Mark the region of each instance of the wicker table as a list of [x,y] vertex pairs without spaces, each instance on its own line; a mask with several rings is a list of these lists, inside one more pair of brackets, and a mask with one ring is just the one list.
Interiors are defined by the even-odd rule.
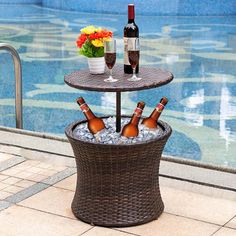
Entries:
[[113,70],[113,77],[120,79],[116,82],[111,83],[107,82],[104,82],[104,78],[108,78],[109,74],[107,73],[100,75],[92,75],[86,70],[77,71],[69,75],[65,76],[65,83],[72,87],[84,90],[96,91],[105,92],[116,92],[116,131],[119,132],[121,128],[121,122],[120,124],[121,114],[121,92],[143,90],[158,87],[166,84],[172,81],[173,75],[169,72],[160,69],[154,68],[150,68],[140,67],[139,77],[144,78],[136,82],[132,82],[127,80],[127,79],[132,76],[128,74],[124,74],[123,67],[119,66],[115,66]]
[[[74,122],[66,128],[65,132],[73,149],[76,161],[77,169],[77,182],[75,195],[72,204],[72,211],[76,217],[90,224],[111,227],[119,227],[136,225],[141,224],[157,219],[163,211],[164,207],[159,188],[159,167],[161,155],[165,145],[171,133],[171,128],[167,123],[160,121],[159,124],[163,131],[163,135],[150,141],[135,143],[137,144],[106,144],[86,142],[81,139],[74,138],[73,131],[78,124],[86,122],[86,120]],[[159,69],[141,67],[139,75],[137,75],[143,79],[136,82],[126,81],[131,75],[124,74],[122,66],[115,66],[113,73],[113,77],[120,79],[115,83],[103,82],[110,74],[94,75],[90,74],[88,70],[83,70],[77,71],[65,76],[65,83],[72,87],[84,90],[107,92],[116,92],[116,130],[118,133],[121,129],[121,92],[126,91],[132,91],[148,89],[158,87],[167,84],[173,79],[173,75],[169,72]]]

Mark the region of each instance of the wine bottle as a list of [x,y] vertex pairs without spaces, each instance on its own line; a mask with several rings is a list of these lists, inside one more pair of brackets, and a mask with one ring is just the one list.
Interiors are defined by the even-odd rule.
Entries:
[[153,111],[149,117],[143,119],[142,124],[149,128],[153,129],[157,128],[157,122],[165,106],[168,102],[168,99],[165,97],[163,97],[157,105],[155,109]]
[[127,137],[127,138],[131,137],[135,137],[138,136],[139,132],[138,126],[143,110],[144,106],[145,108],[145,103],[143,102],[139,102],[137,105],[137,106],[132,117],[131,118],[130,122],[124,126],[122,130],[121,135]]
[[[128,39],[132,39],[131,40],[139,37],[139,31],[138,27],[135,23],[135,15],[134,4],[129,4],[128,7],[128,22],[124,28],[124,73],[131,74],[133,73],[133,70],[129,62],[128,55]],[[138,73],[139,69],[139,62],[136,68],[136,73]]]
[[86,103],[84,99],[81,97],[80,97],[76,100],[81,109],[88,121],[88,123],[87,121],[89,131],[93,134],[95,134],[100,131],[106,128],[104,123],[102,119],[95,116],[89,107]]

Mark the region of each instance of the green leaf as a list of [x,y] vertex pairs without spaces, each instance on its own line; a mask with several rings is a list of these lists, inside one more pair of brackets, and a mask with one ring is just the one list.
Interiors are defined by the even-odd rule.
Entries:
[[83,45],[79,52],[80,52],[80,54],[85,56],[88,57],[103,57],[104,55],[104,47],[98,47],[98,48],[93,45],[90,41],[86,41]]

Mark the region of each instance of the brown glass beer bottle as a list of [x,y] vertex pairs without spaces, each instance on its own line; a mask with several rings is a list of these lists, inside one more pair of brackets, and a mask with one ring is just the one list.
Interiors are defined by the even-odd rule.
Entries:
[[143,102],[139,102],[129,123],[124,126],[122,130],[121,135],[127,137],[127,138],[131,137],[135,137],[138,136],[139,132],[138,126],[143,110],[144,106],[145,108],[145,103]]
[[163,97],[160,101],[160,102],[153,111],[149,117],[143,119],[142,124],[149,128],[153,129],[157,128],[157,122],[165,106],[168,102],[168,99],[165,97]]
[[86,104],[85,100],[81,97],[80,97],[76,100],[81,109],[88,121],[88,127],[89,131],[93,134],[95,134],[105,128],[106,128],[104,123],[102,119],[95,116],[87,104]]

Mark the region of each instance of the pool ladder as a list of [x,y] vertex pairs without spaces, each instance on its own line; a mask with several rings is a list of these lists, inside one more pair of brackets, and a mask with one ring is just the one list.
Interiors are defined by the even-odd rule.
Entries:
[[22,111],[22,72],[21,61],[18,53],[11,45],[4,43],[0,43],[0,50],[4,50],[8,51],[11,55],[14,63],[15,81],[15,105],[16,123],[16,128],[22,129],[23,128]]

